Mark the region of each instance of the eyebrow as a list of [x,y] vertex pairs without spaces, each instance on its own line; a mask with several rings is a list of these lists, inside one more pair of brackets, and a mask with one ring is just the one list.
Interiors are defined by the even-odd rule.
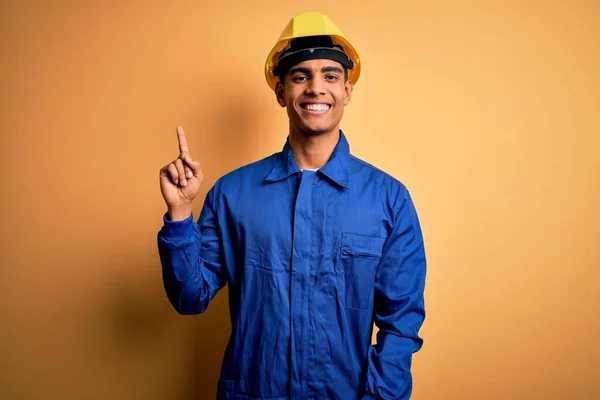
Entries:
[[342,69],[338,68],[340,67],[331,66],[327,66],[327,67],[322,68],[321,72],[332,72],[343,73]]
[[[307,68],[301,67],[295,67],[290,70],[289,73],[291,75],[298,73],[310,74],[311,70]],[[323,73],[330,72],[336,72],[342,74],[343,72],[339,67],[331,66],[326,66],[321,69],[322,74]]]

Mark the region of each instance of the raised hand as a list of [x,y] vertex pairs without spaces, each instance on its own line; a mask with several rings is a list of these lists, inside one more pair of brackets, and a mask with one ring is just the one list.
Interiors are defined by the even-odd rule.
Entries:
[[182,127],[178,126],[176,130],[179,144],[179,157],[170,163],[160,169],[160,182],[161,192],[168,208],[170,219],[174,221],[186,219],[192,213],[192,205],[194,198],[198,195],[200,186],[203,179],[203,174],[198,161],[194,161],[190,155],[185,135]]

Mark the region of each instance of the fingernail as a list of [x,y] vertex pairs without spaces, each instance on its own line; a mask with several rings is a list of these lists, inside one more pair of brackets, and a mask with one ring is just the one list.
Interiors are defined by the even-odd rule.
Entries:
[[187,181],[188,180],[184,179],[181,181],[183,186],[186,186],[187,185]]
[[187,174],[186,174],[188,178],[192,178],[193,175],[191,171],[187,171]]
[[175,184],[178,184],[178,179],[175,179],[174,183],[175,181]]

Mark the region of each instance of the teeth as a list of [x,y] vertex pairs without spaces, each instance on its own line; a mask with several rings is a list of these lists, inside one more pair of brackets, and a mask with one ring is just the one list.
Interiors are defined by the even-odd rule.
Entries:
[[329,109],[329,105],[325,104],[308,104],[304,107],[308,110],[313,111],[325,111]]

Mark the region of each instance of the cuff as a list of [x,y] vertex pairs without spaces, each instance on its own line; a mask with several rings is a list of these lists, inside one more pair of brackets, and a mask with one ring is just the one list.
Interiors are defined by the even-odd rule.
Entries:
[[168,216],[168,213],[165,213],[163,217],[163,222],[164,224],[162,230],[163,237],[166,239],[175,240],[181,240],[190,238],[193,234],[193,214],[184,220],[180,221],[171,221]]

